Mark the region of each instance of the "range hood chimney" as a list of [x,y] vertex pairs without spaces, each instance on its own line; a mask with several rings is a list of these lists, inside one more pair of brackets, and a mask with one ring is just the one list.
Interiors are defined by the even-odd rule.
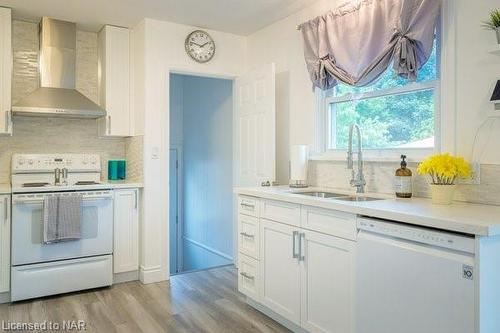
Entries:
[[75,83],[76,47],[76,24],[44,17],[40,24],[40,52],[39,57],[40,87],[29,95],[22,99],[12,107],[13,114],[17,115],[30,116],[85,118],[98,118],[106,115],[106,111],[76,90]]

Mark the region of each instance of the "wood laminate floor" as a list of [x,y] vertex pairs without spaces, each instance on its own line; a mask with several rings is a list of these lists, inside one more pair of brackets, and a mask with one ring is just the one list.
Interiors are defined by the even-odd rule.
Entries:
[[119,284],[106,288],[9,304],[0,305],[0,322],[41,322],[48,321],[62,324],[63,321],[82,320],[86,321],[86,332],[143,332],[147,333],[170,332],[289,332],[286,328],[247,305],[243,295],[238,293],[236,269],[232,266],[213,269],[174,276],[167,282],[144,285],[137,281]]

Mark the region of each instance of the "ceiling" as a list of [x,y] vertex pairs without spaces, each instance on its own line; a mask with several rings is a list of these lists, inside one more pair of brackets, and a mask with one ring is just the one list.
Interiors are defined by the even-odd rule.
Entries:
[[76,22],[81,30],[97,31],[105,24],[132,27],[144,18],[150,18],[197,26],[204,28],[228,32],[240,35],[248,35],[280,19],[287,17],[317,0],[0,0],[0,6],[12,7],[15,18],[33,20],[37,20],[43,16],[49,16],[54,18]]

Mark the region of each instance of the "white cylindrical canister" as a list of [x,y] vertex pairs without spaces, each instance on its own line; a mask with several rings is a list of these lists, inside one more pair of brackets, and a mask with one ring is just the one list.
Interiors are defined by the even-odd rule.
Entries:
[[292,182],[303,181],[305,182],[307,179],[307,170],[309,147],[306,145],[292,145],[290,152],[290,179]]

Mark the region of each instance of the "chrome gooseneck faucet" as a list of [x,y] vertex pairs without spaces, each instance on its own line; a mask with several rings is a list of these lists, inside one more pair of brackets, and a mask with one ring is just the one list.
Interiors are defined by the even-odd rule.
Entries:
[[[347,169],[352,169],[352,176],[350,182],[351,186],[356,187],[356,193],[364,193],[365,191],[364,186],[365,188],[366,183],[363,172],[362,144],[362,138],[360,129],[357,124],[351,124],[349,130],[349,142],[347,156]],[[353,133],[355,127],[358,140],[357,139],[358,148],[357,155],[358,169],[357,174],[353,167]]]

